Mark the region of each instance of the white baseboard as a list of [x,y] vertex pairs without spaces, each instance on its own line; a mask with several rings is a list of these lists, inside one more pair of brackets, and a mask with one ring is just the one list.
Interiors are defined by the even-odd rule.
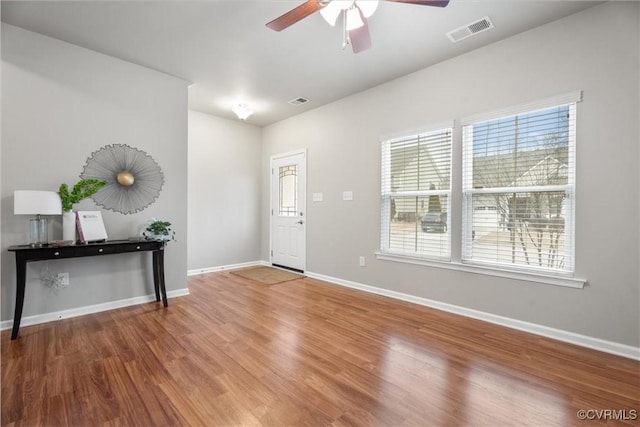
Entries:
[[403,293],[367,285],[307,271],[305,273],[308,277],[367,292],[417,304],[468,317],[542,336],[631,359],[640,360],[640,348],[587,336],[571,332],[484,312]]
[[197,269],[187,271],[187,275],[190,276],[209,273],[242,268],[257,266],[268,266],[270,265],[267,261],[260,260],[256,261],[235,264]]
[[[109,302],[48,313],[23,317],[20,324],[21,327],[34,325],[96,313],[155,301],[155,294],[143,296]],[[189,288],[184,288],[176,290],[167,291],[167,298],[172,298],[187,295],[189,295]],[[13,319],[0,322],[0,330],[12,329],[13,324]]]

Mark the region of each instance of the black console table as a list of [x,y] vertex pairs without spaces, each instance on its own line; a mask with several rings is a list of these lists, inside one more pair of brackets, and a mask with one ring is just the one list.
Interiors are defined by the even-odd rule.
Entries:
[[153,273],[156,301],[160,301],[161,296],[164,307],[168,307],[164,276],[164,243],[159,241],[144,241],[116,240],[97,243],[93,243],[62,246],[49,245],[41,247],[31,247],[27,245],[10,246],[7,250],[15,252],[16,262],[16,284],[17,288],[15,310],[11,339],[15,340],[18,335],[23,308],[26,283],[26,266],[27,262],[59,259],[84,257],[126,253],[152,251],[153,255]]

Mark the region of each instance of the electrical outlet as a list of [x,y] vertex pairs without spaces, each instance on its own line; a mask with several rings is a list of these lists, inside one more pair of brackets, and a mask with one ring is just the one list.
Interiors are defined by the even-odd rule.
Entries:
[[360,256],[359,259],[359,263],[360,267],[364,267],[365,265],[365,258],[364,256]]
[[68,286],[69,284],[69,273],[67,272],[63,272],[65,273],[59,273],[57,274],[57,278],[59,281],[60,285],[64,286]]

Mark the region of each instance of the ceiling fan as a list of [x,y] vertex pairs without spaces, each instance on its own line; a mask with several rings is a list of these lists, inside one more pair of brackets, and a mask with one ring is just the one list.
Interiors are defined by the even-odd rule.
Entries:
[[[320,11],[323,17],[331,26],[335,26],[338,16],[343,15],[343,48],[350,43],[354,53],[359,53],[371,47],[371,42],[367,20],[375,11],[378,5],[379,0],[307,0],[307,1],[265,25],[269,28],[276,31],[280,31],[316,12]],[[386,1],[427,6],[446,7],[450,0],[439,1],[435,0],[384,0]]]

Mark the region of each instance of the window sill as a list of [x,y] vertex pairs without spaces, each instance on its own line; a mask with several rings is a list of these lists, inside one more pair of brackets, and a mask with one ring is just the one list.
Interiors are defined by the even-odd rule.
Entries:
[[376,258],[382,260],[406,263],[466,272],[475,274],[479,274],[498,277],[558,286],[582,289],[586,283],[586,279],[579,279],[571,277],[539,274],[530,272],[503,270],[482,266],[450,261],[437,261],[397,254],[376,252]]

